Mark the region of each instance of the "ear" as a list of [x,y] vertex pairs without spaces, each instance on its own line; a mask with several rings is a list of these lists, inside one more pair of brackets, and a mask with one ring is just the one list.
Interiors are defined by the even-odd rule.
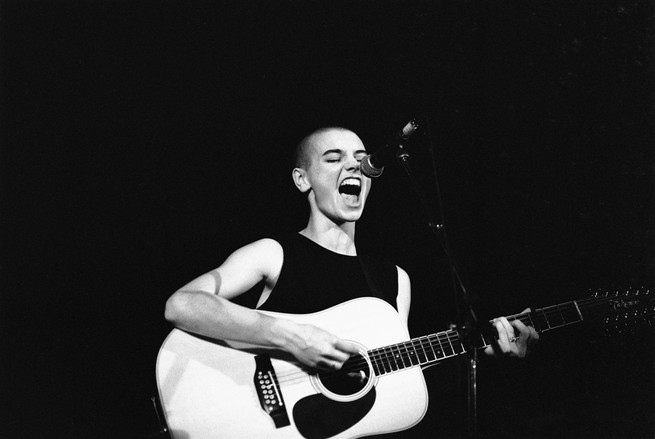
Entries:
[[304,193],[311,189],[311,185],[307,177],[306,171],[301,168],[294,168],[292,172],[292,177],[294,182],[296,186],[300,191]]

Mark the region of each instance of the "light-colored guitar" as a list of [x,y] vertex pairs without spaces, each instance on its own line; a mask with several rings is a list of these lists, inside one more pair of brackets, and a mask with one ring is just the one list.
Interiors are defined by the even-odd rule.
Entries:
[[[162,345],[157,361],[156,372],[160,398],[169,429],[174,439],[245,438],[272,438],[339,439],[386,433],[407,429],[417,424],[427,411],[428,395],[421,368],[466,352],[457,330],[451,330],[411,339],[394,309],[384,301],[373,298],[358,298],[314,314],[299,315],[267,313],[303,323],[311,323],[359,345],[361,354],[351,357],[339,371],[318,371],[307,369],[287,353],[246,344],[207,339],[174,329]],[[591,298],[562,304],[508,317],[532,326],[540,332],[580,322],[594,315],[604,316],[605,322],[618,327],[631,320],[649,318],[654,313],[648,289],[624,292],[603,293]],[[488,344],[481,335],[473,344],[482,348]]]

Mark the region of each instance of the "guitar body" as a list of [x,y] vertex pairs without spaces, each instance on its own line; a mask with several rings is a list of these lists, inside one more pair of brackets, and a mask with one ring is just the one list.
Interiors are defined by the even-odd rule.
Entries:
[[[302,315],[266,313],[302,323],[313,324],[360,345],[360,354],[352,356],[339,371],[316,371],[305,368],[286,352],[246,344],[207,339],[174,329],[160,348],[156,369],[160,398],[169,429],[174,439],[263,438],[345,439],[409,429],[419,422],[427,410],[428,397],[421,367],[464,354],[466,350],[457,330],[453,329],[411,339],[395,310],[386,302],[373,298],[358,298],[317,313]],[[624,332],[628,324],[647,323],[652,326],[655,304],[648,288],[624,291],[596,292],[593,297],[559,304],[507,317],[509,321],[519,320],[541,332],[599,318],[604,325]],[[471,341],[476,349],[490,344],[481,336]]]
[[[246,344],[205,339],[179,330],[173,330],[162,345],[157,361],[156,371],[158,387],[164,413],[172,436],[176,439],[243,438],[303,438],[307,439],[352,438],[407,429],[418,423],[427,411],[428,396],[421,368],[413,367],[377,376],[371,367],[356,380],[362,385],[350,391],[334,391],[321,376],[303,366],[287,353]],[[314,314],[299,315],[267,313],[302,323],[310,323],[361,345],[363,359],[367,350],[409,340],[409,335],[394,309],[386,302],[373,298],[358,298]],[[257,378],[259,360],[271,365],[273,388],[267,380],[268,398],[276,404],[277,420],[265,410],[258,379],[264,389],[264,378]]]

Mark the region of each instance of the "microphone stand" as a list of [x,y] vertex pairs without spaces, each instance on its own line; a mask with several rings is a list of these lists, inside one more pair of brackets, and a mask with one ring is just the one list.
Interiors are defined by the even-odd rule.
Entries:
[[[447,234],[443,223],[438,223],[431,212],[427,199],[411,169],[410,162],[410,156],[404,146],[403,142],[400,142],[396,154],[397,160],[407,175],[418,198],[428,222],[428,227],[438,240],[446,256],[454,285],[457,316],[457,330],[468,354],[467,397],[468,414],[467,435],[468,439],[478,439],[477,388],[477,376],[478,350],[472,341],[480,335],[479,321],[471,303],[471,298],[457,270],[457,264],[450,250]],[[441,200],[435,168],[435,180],[439,204],[441,207]]]

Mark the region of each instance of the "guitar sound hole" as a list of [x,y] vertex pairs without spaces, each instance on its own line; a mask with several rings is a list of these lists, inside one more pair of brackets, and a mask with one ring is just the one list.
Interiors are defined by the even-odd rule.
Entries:
[[318,374],[321,382],[328,390],[338,395],[346,396],[355,394],[364,388],[371,378],[371,374],[368,364],[361,354],[357,354],[346,361],[340,370],[336,371],[322,371]]

